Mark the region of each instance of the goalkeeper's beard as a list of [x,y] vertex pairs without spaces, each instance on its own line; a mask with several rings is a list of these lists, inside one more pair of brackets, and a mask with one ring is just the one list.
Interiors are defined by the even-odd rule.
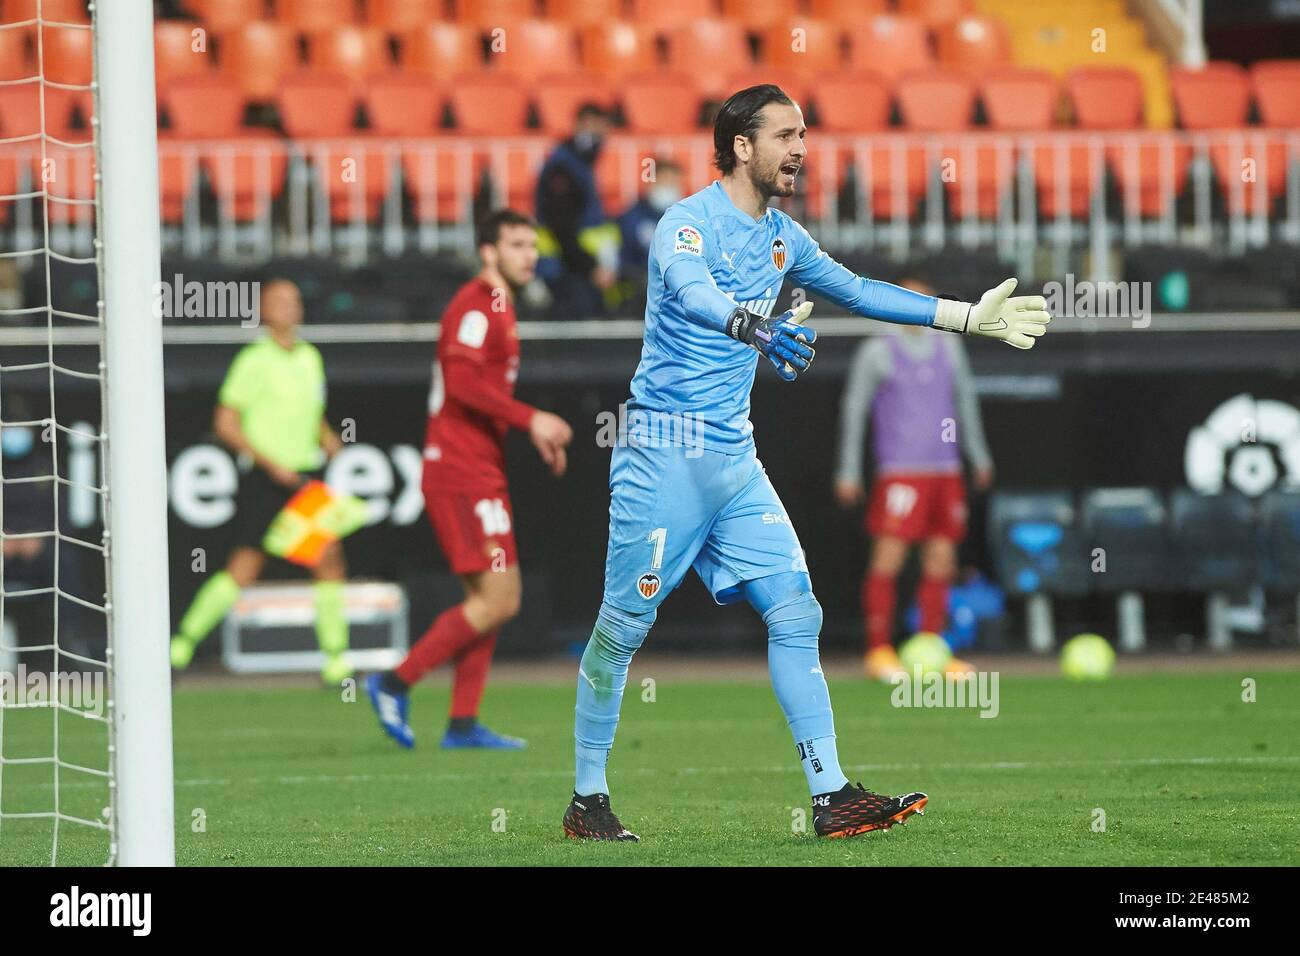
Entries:
[[793,178],[789,187],[782,185],[781,180],[784,176],[781,171],[784,161],[768,165],[757,166],[751,176],[751,180],[759,193],[765,200],[788,197],[794,195],[795,190],[794,185],[797,180],[797,173]]

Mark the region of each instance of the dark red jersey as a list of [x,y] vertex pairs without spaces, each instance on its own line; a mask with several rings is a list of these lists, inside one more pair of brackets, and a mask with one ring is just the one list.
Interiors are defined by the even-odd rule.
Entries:
[[535,409],[512,398],[519,367],[519,340],[513,303],[507,293],[476,277],[457,291],[442,316],[430,392],[424,456],[424,488],[426,496],[443,492],[474,494],[505,490],[503,441],[509,428],[527,429]]

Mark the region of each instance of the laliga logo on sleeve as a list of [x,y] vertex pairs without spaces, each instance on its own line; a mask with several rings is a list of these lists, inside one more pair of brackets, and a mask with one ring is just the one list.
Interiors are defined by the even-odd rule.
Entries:
[[674,253],[688,253],[698,256],[702,256],[702,236],[697,230],[689,226],[683,226],[676,231]]
[[648,600],[652,598],[659,592],[661,585],[661,581],[658,575],[651,573],[645,573],[638,579],[637,586],[639,592],[644,599]]
[[773,240],[771,248],[771,259],[773,264],[777,271],[783,270],[786,260],[786,245],[779,237]]

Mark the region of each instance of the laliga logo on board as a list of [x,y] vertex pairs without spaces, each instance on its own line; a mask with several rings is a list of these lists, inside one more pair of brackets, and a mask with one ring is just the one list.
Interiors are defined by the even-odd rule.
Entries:
[[1262,494],[1279,482],[1279,462],[1284,470],[1284,483],[1292,487],[1300,487],[1300,410],[1286,403],[1274,400],[1257,400],[1249,394],[1242,394],[1225,401],[1209,415],[1203,424],[1193,427],[1188,436],[1184,456],[1186,479],[1191,488],[1203,494],[1220,493],[1226,485],[1252,497]]

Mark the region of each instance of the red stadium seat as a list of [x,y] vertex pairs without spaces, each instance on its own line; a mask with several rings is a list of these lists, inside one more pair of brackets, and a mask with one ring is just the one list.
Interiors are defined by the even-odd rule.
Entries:
[[364,0],[364,21],[369,25],[383,29],[393,34],[402,34],[434,22],[442,16],[443,10],[442,0]]
[[83,120],[88,119],[91,102],[89,92],[65,90],[47,86],[44,91],[44,123],[42,123],[41,92],[36,82],[18,84],[0,85],[0,136],[7,138],[36,135],[43,131],[49,136],[67,142],[81,142],[90,139],[89,130],[75,130],[73,126],[74,110],[80,106]]
[[533,81],[544,74],[571,72],[578,68],[576,37],[572,28],[568,25],[540,20],[524,20],[507,27],[504,50],[489,54],[489,67],[524,81]]
[[463,222],[471,219],[473,196],[476,184],[473,156],[470,148],[424,148],[403,151],[402,156],[403,178],[411,195],[414,217],[418,223],[448,222]]
[[518,135],[524,133],[527,116],[528,96],[525,88],[511,77],[494,74],[473,74],[456,78],[450,85],[449,96],[457,127],[461,133],[475,135]]
[[25,79],[37,75],[34,51],[34,27],[21,28],[0,29],[0,81]]
[[305,32],[330,31],[356,23],[354,0],[273,0],[274,19],[298,31]]
[[673,0],[669,2],[662,0],[632,0],[632,20],[658,32],[665,32],[689,25],[694,22],[712,19],[718,14],[712,0]]
[[439,88],[428,75],[407,71],[393,71],[372,77],[367,81],[363,93],[363,99],[372,132],[381,135],[399,137],[432,135],[438,131],[441,119],[443,96]]
[[294,30],[282,24],[269,22],[251,22],[220,37],[219,62],[221,69],[233,75],[239,82],[246,96],[255,101],[264,102],[273,98],[282,77],[299,69],[298,42]]
[[889,122],[891,99],[889,88],[883,80],[875,74],[864,72],[826,73],[819,76],[813,90],[821,129],[828,132],[867,133],[886,129]]
[[696,131],[700,105],[699,95],[692,89],[683,85],[674,73],[634,75],[625,79],[623,87],[623,106],[628,129],[633,132],[673,134]]
[[[1043,218],[1054,219],[1062,212],[1066,217],[1079,219],[1087,217],[1095,187],[1099,189],[1105,166],[1104,152],[1097,155],[1098,169],[1093,173],[1093,151],[1087,145],[1047,143],[1038,145],[1031,150],[1031,160],[1035,178],[1039,213]],[[1063,187],[1058,195],[1058,181]]]
[[348,25],[326,32],[317,33],[309,37],[307,62],[312,69],[344,76],[360,89],[369,76],[388,71],[392,67],[387,34],[379,27],[361,27]]
[[276,100],[284,130],[295,138],[346,136],[353,132],[356,98],[347,79],[339,75],[305,71],[288,75],[282,79]]
[[1059,96],[1055,79],[1046,70],[1003,68],[986,73],[980,80],[981,97],[991,128],[1009,131],[1045,130],[1051,127]]
[[534,103],[537,109],[541,128],[545,133],[554,136],[566,137],[573,132],[577,109],[586,102],[593,102],[609,110],[613,107],[615,94],[610,85],[594,74],[582,72],[541,77],[534,85],[535,92]]
[[479,30],[486,32],[498,27],[507,27],[512,24],[535,16],[537,12],[534,0],[453,0],[452,5],[456,20]]
[[953,215],[959,218],[975,217],[985,219],[993,219],[998,215],[1000,202],[1008,193],[1013,182],[1017,163],[1015,148],[955,143],[944,149],[944,160],[951,161],[950,176],[944,176],[944,183]]
[[187,9],[200,20],[207,29],[217,34],[241,28],[248,23],[261,20],[265,14],[265,0],[187,0]]
[[979,74],[991,69],[1009,64],[1011,47],[1009,36],[1004,23],[998,19],[973,15],[962,17],[943,26],[936,31],[940,62],[950,67],[961,69],[974,74]]
[[699,21],[674,29],[669,38],[669,63],[675,74],[683,81],[693,82],[698,90],[710,96],[721,99],[728,95],[726,80],[728,75],[750,64],[749,45],[743,28],[738,22],[716,19]]
[[786,70],[762,66],[756,66],[731,74],[726,79],[726,88],[732,92],[762,84],[776,84],[804,110],[806,121],[808,92],[811,87],[809,79],[799,74]]
[[550,138],[542,136],[530,136],[525,139],[507,144],[498,144],[489,155],[481,158],[481,172],[485,173],[507,206],[529,214],[534,212],[536,187],[539,173],[547,155],[554,144]]
[[796,0],[722,0],[722,14],[726,18],[742,24],[747,29],[752,31],[763,30],[788,19],[796,14],[798,5]]
[[193,30],[198,28],[199,24],[186,21],[159,21],[154,27],[155,83],[161,87],[179,78],[211,72],[215,61],[212,50],[204,41],[202,53],[195,51]]
[[42,30],[42,54],[45,78],[52,82],[71,85],[88,86],[93,80],[93,36],[90,30],[72,27],[44,26]]
[[[1152,143],[1134,143],[1130,145],[1111,145],[1106,150],[1107,164],[1119,185],[1124,207],[1144,217],[1152,218],[1167,214],[1177,196],[1181,194],[1187,182],[1192,155],[1192,148],[1184,143],[1169,142],[1164,145]],[[1166,195],[1166,183],[1171,187]]]
[[1143,95],[1141,79],[1134,71],[1119,67],[1088,67],[1071,70],[1066,76],[1066,88],[1074,107],[1076,123],[1082,129],[1131,129],[1141,126]]
[[799,73],[805,76],[839,69],[843,60],[843,28],[829,21],[795,17],[772,25],[763,34],[761,49],[761,62],[770,66]]
[[972,0],[899,0],[899,13],[916,17],[932,28],[942,27],[974,12]]
[[[1211,165],[1229,212],[1236,215],[1251,215],[1255,213],[1257,204],[1262,202],[1266,212],[1286,188],[1286,145],[1264,132],[1247,130],[1239,137],[1230,137],[1229,142],[1212,144],[1210,148]],[[1264,193],[1262,200],[1257,194],[1262,185]]]
[[1263,124],[1270,127],[1289,128],[1300,127],[1300,60],[1272,60],[1256,62],[1250,69],[1251,81]]
[[282,140],[277,137],[251,132],[228,144],[205,150],[201,164],[216,196],[222,217],[237,222],[251,222],[267,215],[273,202],[283,193],[288,161],[287,151]]
[[179,138],[220,138],[240,135],[245,106],[245,96],[234,79],[222,73],[215,72],[206,74],[177,78],[160,90],[160,101],[166,110],[172,135]]
[[896,90],[903,122],[907,128],[920,131],[964,130],[971,126],[975,96],[974,84],[962,72],[936,69],[927,72],[909,74],[899,79]]
[[1180,123],[1186,129],[1208,129],[1233,128],[1246,125],[1249,109],[1250,92],[1246,71],[1237,64],[1229,62],[1210,62],[1201,69],[1171,68],[1170,77],[1172,92]]
[[890,81],[904,73],[926,69],[934,63],[925,25],[918,19],[884,14],[872,17],[849,26],[849,69],[876,72]]
[[404,69],[416,71],[442,79],[477,71],[483,68],[483,57],[479,37],[475,28],[453,23],[429,23],[403,36],[399,45],[399,62]]
[[330,203],[331,220],[337,224],[359,220],[373,222],[378,220],[384,200],[392,184],[395,167],[401,160],[397,147],[362,137],[352,139],[317,142],[305,141],[298,144],[305,155],[315,176],[323,184]]
[[603,74],[614,80],[636,73],[651,71],[657,67],[657,55],[654,37],[649,30],[640,25],[623,21],[610,21],[584,28],[580,36],[581,60],[584,68]]
[[809,12],[812,17],[824,20],[842,26],[853,26],[858,24],[863,17],[889,12],[890,6],[887,0],[809,0]]
[[617,19],[622,15],[622,0],[545,0],[546,19],[569,24],[576,27],[582,27]]
[[[59,22],[89,24],[88,0],[41,0],[40,8],[42,21],[49,23]],[[3,5],[0,9],[0,22],[11,23],[35,19],[37,15],[37,0],[3,0]]]
[[871,141],[867,148],[869,154],[855,167],[858,189],[868,191],[871,201],[871,215],[873,219],[889,219],[914,216],[926,188],[926,157],[923,149],[904,145],[893,137],[881,137]]

